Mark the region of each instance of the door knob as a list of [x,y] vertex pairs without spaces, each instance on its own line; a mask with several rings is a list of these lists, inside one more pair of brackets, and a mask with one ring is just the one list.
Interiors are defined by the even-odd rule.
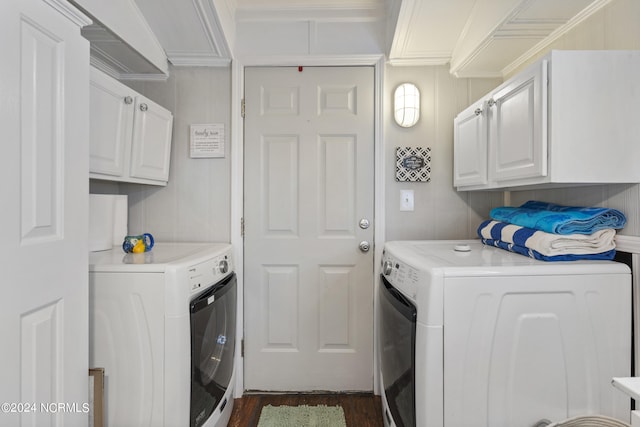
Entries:
[[370,243],[367,241],[361,241],[359,245],[359,249],[363,252],[368,252],[370,248]]
[[369,228],[370,224],[369,220],[366,218],[362,218],[359,222],[359,226],[361,229],[365,229]]

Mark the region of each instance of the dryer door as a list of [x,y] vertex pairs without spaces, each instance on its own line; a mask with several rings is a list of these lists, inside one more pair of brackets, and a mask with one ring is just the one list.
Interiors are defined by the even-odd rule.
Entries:
[[204,424],[219,404],[229,385],[233,372],[235,344],[236,318],[236,275],[232,274],[193,301],[190,306],[191,320],[191,407],[190,426],[198,427]]
[[386,401],[394,423],[399,427],[415,427],[416,412],[415,391],[415,359],[416,325],[417,311],[415,306],[409,301],[382,276],[379,289],[380,295],[380,350],[382,379]]

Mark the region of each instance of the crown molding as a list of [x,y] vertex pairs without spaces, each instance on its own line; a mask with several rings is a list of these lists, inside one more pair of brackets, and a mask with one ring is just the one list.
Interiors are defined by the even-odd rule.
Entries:
[[48,4],[70,20],[79,27],[86,26],[92,24],[92,20],[85,14],[67,1],[63,0],[43,0]]
[[275,21],[297,21],[304,20],[327,21],[336,22],[334,21],[361,22],[379,21],[385,18],[385,10],[382,4],[371,5],[366,3],[360,4],[353,4],[346,3],[342,4],[336,4],[329,7],[317,5],[294,7],[284,5],[269,7],[237,8],[235,12],[236,16],[236,22]]
[[205,67],[227,67],[231,62],[231,58],[225,58],[207,54],[203,55],[184,53],[173,53],[167,52],[169,60],[174,66],[182,66]]
[[502,77],[509,75],[538,55],[545,51],[556,41],[595,14],[607,5],[613,0],[596,0],[578,14],[559,27],[534,46],[501,70]]
[[445,65],[449,63],[451,58],[449,55],[443,54],[434,54],[433,56],[429,55],[412,57],[394,58],[389,58],[387,61],[388,64],[394,66],[434,66]]

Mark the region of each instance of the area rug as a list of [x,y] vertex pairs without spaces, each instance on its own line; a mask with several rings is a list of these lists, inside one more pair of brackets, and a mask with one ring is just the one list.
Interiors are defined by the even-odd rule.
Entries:
[[262,409],[258,424],[258,427],[346,427],[346,423],[343,409],[339,406],[328,406],[324,405],[312,406],[305,405],[295,406],[278,406],[266,405]]

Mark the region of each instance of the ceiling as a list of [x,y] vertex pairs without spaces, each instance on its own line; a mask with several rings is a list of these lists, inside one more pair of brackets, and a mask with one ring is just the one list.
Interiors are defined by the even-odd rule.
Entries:
[[[229,0],[134,0],[164,49],[170,62],[176,65],[221,65],[240,55],[271,54],[321,54],[343,53],[384,54],[391,65],[424,65],[449,64],[452,74],[462,77],[501,77],[612,0]],[[325,43],[318,38],[331,36],[339,40]],[[348,44],[353,44],[352,50],[344,50]]]

